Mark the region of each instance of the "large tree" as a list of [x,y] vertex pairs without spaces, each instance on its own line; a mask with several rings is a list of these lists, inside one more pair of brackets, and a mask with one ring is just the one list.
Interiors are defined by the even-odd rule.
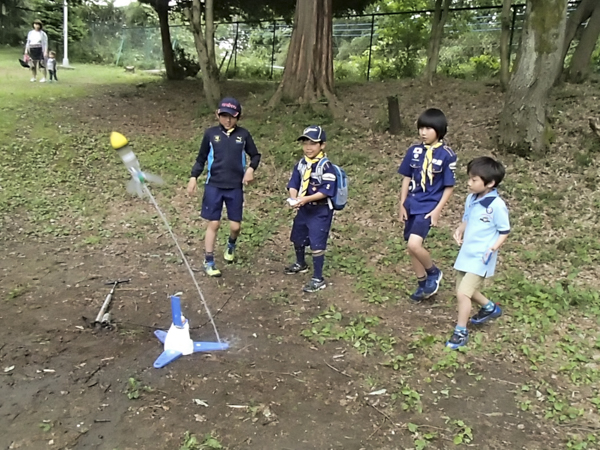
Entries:
[[294,25],[284,70],[283,79],[271,101],[271,105],[278,103],[282,98],[299,103],[314,103],[325,96],[332,106],[335,104],[333,70],[332,35],[332,0],[297,0],[294,18]]
[[512,0],[503,0],[503,5],[501,13],[501,28],[500,51],[500,80],[502,88],[505,92],[507,90],[510,78],[510,46],[511,24]]
[[449,11],[452,0],[435,0],[435,5],[434,14],[432,19],[430,39],[428,48],[427,63],[424,72],[424,77],[427,82],[431,83],[438,66],[440,49],[443,36],[443,32],[449,13]]
[[183,72],[177,65],[175,61],[171,38],[170,34],[169,21],[170,0],[138,0],[141,2],[151,5],[156,12],[159,19],[163,57],[167,79],[171,80],[183,78]]
[[549,93],[561,64],[562,47],[564,40],[566,22],[567,0],[526,0],[526,14],[517,61],[517,66],[509,84],[500,118],[499,133],[499,146],[509,152],[525,156],[532,152],[540,154],[546,150],[549,144],[549,127],[546,108]]
[[582,26],[590,17],[599,0],[581,0],[577,7],[569,16],[567,20],[565,35],[562,49],[561,60],[561,65],[560,63],[561,70],[557,73],[556,80],[558,82],[563,72],[562,68],[563,68],[565,59],[572,43],[576,37]]
[[590,70],[590,64],[592,55],[600,35],[600,3],[597,3],[585,27],[582,32],[581,37],[571,60],[568,76],[569,81],[574,82],[582,82],[589,76]]
[[219,80],[219,71],[216,61],[214,35],[214,0],[204,0],[204,7],[199,0],[192,0],[191,4],[187,10],[188,18],[190,22],[196,48],[198,55],[198,60],[202,74],[203,88],[206,100],[211,107],[216,107],[220,99],[221,95]]

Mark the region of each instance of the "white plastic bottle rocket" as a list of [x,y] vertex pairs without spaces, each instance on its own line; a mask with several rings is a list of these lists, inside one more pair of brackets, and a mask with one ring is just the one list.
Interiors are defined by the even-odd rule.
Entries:
[[132,177],[127,186],[127,191],[132,194],[137,194],[138,196],[143,198],[145,195],[143,185],[149,182],[159,184],[163,184],[163,180],[159,176],[141,171],[140,165],[136,156],[132,150],[126,137],[120,133],[116,132],[112,132],[110,136],[110,141],[111,145],[118,153]]

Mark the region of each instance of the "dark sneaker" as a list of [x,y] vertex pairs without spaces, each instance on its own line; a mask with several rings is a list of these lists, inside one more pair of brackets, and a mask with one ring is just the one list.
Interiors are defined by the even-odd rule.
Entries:
[[209,263],[205,261],[204,264],[204,269],[207,275],[211,277],[221,277],[221,271],[215,266],[214,262],[210,263]]
[[311,278],[311,280],[303,287],[303,291],[305,292],[312,293],[326,288],[326,283],[324,279]]
[[442,271],[438,269],[436,273],[428,276],[425,283],[424,292],[425,298],[429,298],[438,292],[443,275]]
[[308,265],[306,264],[302,265],[297,262],[287,267],[286,266],[284,270],[285,274],[291,274],[304,273],[308,272]]
[[494,309],[491,311],[487,311],[482,307],[475,315],[471,317],[470,322],[477,325],[482,324],[494,318],[496,318],[502,315],[502,310],[496,303]]
[[425,299],[427,298],[425,294],[424,285],[419,284],[417,288],[414,293],[410,295],[410,297],[411,301],[415,303],[419,303]]
[[468,332],[461,332],[455,330],[449,341],[447,341],[446,346],[452,349],[457,349],[466,345],[468,341]]
[[235,248],[234,246],[230,246],[228,245],[225,251],[224,256],[225,261],[226,261],[230,263],[234,261],[235,257]]

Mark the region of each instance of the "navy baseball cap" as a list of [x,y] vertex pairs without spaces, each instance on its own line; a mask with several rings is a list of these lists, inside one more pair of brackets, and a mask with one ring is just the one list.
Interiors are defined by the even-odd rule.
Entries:
[[242,110],[241,105],[236,99],[231,97],[223,98],[219,104],[218,114],[225,113],[229,114],[235,118],[240,117]]
[[319,126],[313,126],[311,125],[304,130],[302,135],[297,139],[298,141],[308,139],[314,142],[326,142],[326,135],[324,130]]

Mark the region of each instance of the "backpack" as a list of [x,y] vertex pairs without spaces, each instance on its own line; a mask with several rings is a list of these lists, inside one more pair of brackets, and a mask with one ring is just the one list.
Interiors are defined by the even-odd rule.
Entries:
[[[334,196],[330,198],[334,210],[342,210],[346,205],[348,198],[348,178],[346,172],[340,167],[332,163],[327,157],[323,157],[318,163],[314,173],[319,182],[321,183],[324,171],[324,167],[325,163],[329,162],[333,168],[336,175],[336,191]],[[303,157],[299,165],[299,170],[302,176],[307,168],[307,165]]]

